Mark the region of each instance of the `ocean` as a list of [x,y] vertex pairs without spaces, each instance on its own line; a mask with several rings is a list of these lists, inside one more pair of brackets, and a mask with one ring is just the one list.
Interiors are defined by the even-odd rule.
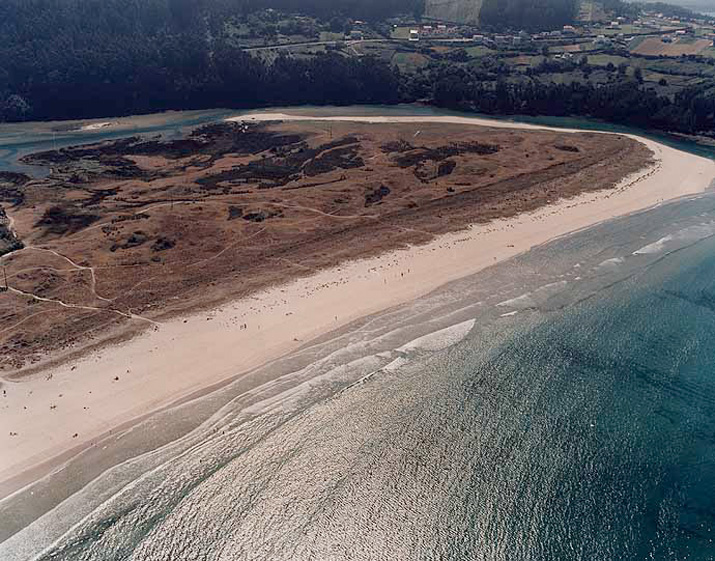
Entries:
[[[241,377],[201,397],[155,415],[114,437],[103,454],[116,464],[97,473],[97,456],[85,455],[0,506],[0,531],[17,526],[0,546],[0,560],[78,561],[281,560],[713,560],[715,555],[715,193],[708,193],[614,220],[565,237],[442,288],[414,302],[358,321],[250,374],[267,382],[246,392]],[[43,514],[36,497],[63,495],[64,500]],[[150,434],[158,444],[134,453]]]
[[162,429],[174,416],[190,417],[210,403],[215,411],[192,431],[164,447],[119,464],[0,546],[0,559],[107,560],[482,559],[486,560],[661,559],[715,559],[715,363],[715,195],[709,194],[614,221],[556,241],[438,291],[414,303],[362,321],[268,367],[285,375],[246,395],[235,383],[132,429],[125,436]]

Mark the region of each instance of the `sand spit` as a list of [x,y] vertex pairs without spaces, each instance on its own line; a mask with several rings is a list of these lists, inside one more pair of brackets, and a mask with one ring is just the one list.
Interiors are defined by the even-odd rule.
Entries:
[[[582,195],[513,218],[475,226],[466,231],[443,235],[427,244],[348,263],[223,306],[211,312],[172,320],[123,344],[93,352],[82,359],[17,380],[3,381],[0,399],[0,448],[0,497],[7,496],[45,473],[69,450],[92,445],[110,429],[290,352],[312,339],[359,318],[418,298],[450,281],[469,275],[555,238],[625,214],[639,211],[663,202],[705,191],[715,178],[715,162],[640,138],[655,154],[656,164],[623,180],[616,189]],[[455,117],[330,117],[334,120],[386,123],[395,122],[444,122],[494,127],[542,130],[546,127]],[[328,119],[278,114],[262,114],[235,118],[262,120],[324,120]]]

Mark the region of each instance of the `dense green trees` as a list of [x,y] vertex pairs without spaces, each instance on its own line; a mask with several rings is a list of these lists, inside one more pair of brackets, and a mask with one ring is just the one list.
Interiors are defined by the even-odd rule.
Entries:
[[[433,104],[445,107],[498,115],[518,114],[523,115],[585,116],[628,125],[691,134],[711,134],[715,127],[715,84],[687,89],[671,98],[657,94],[654,90],[641,84],[637,76],[633,78],[619,74],[617,80],[607,84],[595,84],[585,81],[575,81],[571,83],[555,83],[535,78],[509,76],[502,67],[498,73],[490,76],[482,65],[476,68],[451,65],[442,65],[428,70],[429,75],[412,81],[408,92],[412,92],[415,98],[428,96]],[[426,91],[425,84],[432,84],[431,92]]]
[[[0,5],[0,120],[79,118],[146,112],[173,108],[236,107],[281,103],[363,103],[396,101],[397,95],[396,78],[386,64],[369,58],[355,59],[332,54],[287,62],[283,57],[268,66],[232,44],[225,30],[225,23],[242,4],[228,0],[5,0]],[[403,5],[396,1],[386,3],[391,10]]]

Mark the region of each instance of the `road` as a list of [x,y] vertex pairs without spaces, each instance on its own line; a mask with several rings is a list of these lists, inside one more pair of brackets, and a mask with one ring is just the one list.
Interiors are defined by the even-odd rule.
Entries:
[[382,38],[378,39],[350,40],[346,41],[313,41],[290,43],[281,44],[258,47],[247,47],[242,50],[249,52],[253,52],[273,50],[306,46],[324,46],[340,44],[351,47],[357,44],[366,43],[393,42],[401,42],[403,41],[392,39]]

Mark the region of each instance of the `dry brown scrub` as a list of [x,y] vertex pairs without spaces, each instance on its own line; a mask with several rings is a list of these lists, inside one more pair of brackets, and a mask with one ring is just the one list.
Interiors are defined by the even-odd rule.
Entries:
[[238,124],[204,131],[201,137],[178,145],[128,143],[42,156],[55,162],[56,171],[49,179],[33,181],[23,187],[24,201],[9,210],[16,230],[28,248],[5,257],[11,291],[0,295],[0,365],[6,372],[36,363],[49,355],[131,329],[142,329],[168,316],[247,295],[258,290],[352,258],[368,256],[481,222],[533,210],[563,197],[612,187],[622,178],[648,164],[652,153],[639,142],[612,135],[514,131],[436,124],[325,124],[286,123],[247,128]]

